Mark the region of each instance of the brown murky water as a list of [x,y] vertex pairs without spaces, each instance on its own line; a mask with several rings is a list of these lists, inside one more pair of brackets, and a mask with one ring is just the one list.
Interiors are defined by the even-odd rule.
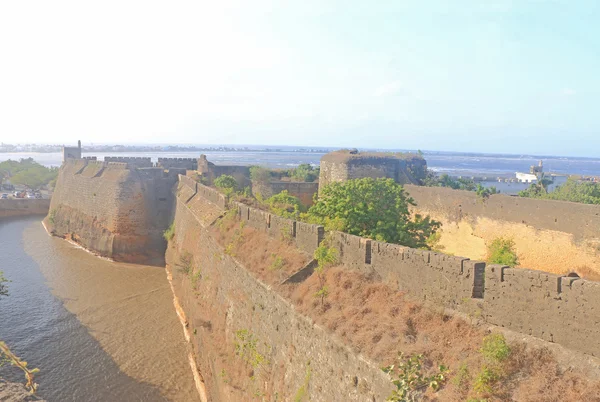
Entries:
[[185,339],[174,309],[172,296],[164,269],[155,267],[116,263],[98,258],[62,240],[48,236],[38,219],[0,221],[0,268],[10,280],[10,296],[0,300],[0,338],[8,342],[25,360],[41,369],[39,379],[41,395],[51,401],[153,401],[157,400],[190,401],[198,400],[186,354]]

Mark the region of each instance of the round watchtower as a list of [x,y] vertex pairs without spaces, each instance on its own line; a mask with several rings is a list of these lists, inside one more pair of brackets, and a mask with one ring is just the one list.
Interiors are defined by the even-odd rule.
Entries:
[[359,152],[355,150],[341,150],[326,154],[321,158],[320,167],[319,190],[333,182],[340,182],[352,179],[369,178],[391,178],[401,184],[416,184],[424,177],[426,170],[426,162],[422,155],[407,153]]

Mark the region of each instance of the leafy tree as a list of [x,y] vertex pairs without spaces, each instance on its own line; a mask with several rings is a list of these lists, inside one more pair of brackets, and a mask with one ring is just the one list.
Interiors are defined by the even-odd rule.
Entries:
[[559,186],[553,192],[547,192],[548,182],[544,179],[539,183],[534,183],[526,190],[519,192],[519,195],[523,197],[566,201],[600,205],[600,183],[592,182],[585,182],[579,181],[573,178],[569,178],[565,183]]
[[288,191],[286,190],[272,196],[265,201],[266,204],[274,214],[287,218],[296,219],[298,218],[302,208],[302,205],[300,201],[297,197],[290,195]]
[[483,187],[481,184],[477,184],[476,192],[477,196],[481,197],[481,198],[485,199],[489,198],[490,195],[496,194],[500,193],[499,192],[494,185],[488,188]]
[[309,164],[302,164],[290,171],[290,176],[293,180],[297,181],[306,182],[313,182],[319,177],[320,167],[315,168]]
[[446,187],[456,189],[471,191],[476,191],[477,187],[476,183],[471,179],[463,178],[459,178],[455,179],[451,177],[447,174],[443,174],[439,176],[436,175],[435,172],[428,170],[426,177],[423,182],[425,186],[434,187]]
[[19,184],[24,185],[30,188],[35,189],[47,184],[56,179],[58,172],[58,168],[48,168],[35,162],[31,157],[26,159],[21,159],[19,162],[10,160],[0,163],[0,177],[8,178],[14,184]]
[[270,181],[272,176],[271,171],[268,169],[258,166],[252,166],[248,169],[250,169],[250,177],[252,181],[258,181],[256,182],[266,183]]
[[516,267],[519,263],[516,251],[515,250],[515,244],[512,239],[502,238],[495,238],[492,242],[488,248],[488,262],[492,264],[498,264],[505,265],[511,267]]
[[229,175],[221,175],[214,180],[214,185],[228,195],[233,193],[237,186],[237,182],[233,176]]
[[[411,217],[409,206],[416,205],[402,187],[392,179],[378,178],[364,178],[332,183],[324,188],[315,204],[309,210],[305,217],[308,221],[325,225],[329,230],[336,229],[355,235],[372,238],[376,240],[400,244],[416,248],[427,248],[427,240],[442,225],[428,217],[417,216]],[[338,226],[332,229],[332,223]]]

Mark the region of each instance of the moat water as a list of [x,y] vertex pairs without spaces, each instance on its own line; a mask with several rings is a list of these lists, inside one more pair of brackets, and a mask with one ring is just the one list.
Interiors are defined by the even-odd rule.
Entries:
[[[116,263],[96,257],[61,239],[50,237],[37,217],[0,221],[0,268],[9,280],[9,296],[0,299],[0,337],[31,367],[37,367],[41,370],[36,379],[39,385],[39,395],[50,401],[194,401],[198,400],[186,354],[185,339],[173,305],[172,296],[164,269],[155,267]],[[0,368],[0,377],[22,382],[22,373],[13,367]]]

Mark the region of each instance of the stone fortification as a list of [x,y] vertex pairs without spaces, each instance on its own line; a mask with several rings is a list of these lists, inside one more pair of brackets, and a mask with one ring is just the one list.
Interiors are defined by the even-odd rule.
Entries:
[[69,238],[97,254],[117,260],[161,264],[164,260],[164,252],[166,243],[162,236],[163,231],[168,227],[174,199],[172,188],[176,182],[179,171],[167,172],[160,168],[137,169],[129,163],[98,161],[80,159],[67,161],[60,169],[57,184],[50,206],[50,211],[45,221],[50,231],[56,235]]
[[[197,193],[196,185],[182,180],[179,185],[175,217],[175,247],[168,250],[167,257],[174,279],[175,292],[187,315],[190,333],[196,334],[192,339],[198,365],[205,381],[210,401],[251,400],[252,388],[244,390],[245,399],[233,398],[227,384],[230,371],[215,370],[215,365],[222,360],[222,343],[232,345],[236,342],[235,333],[240,330],[246,330],[259,340],[256,349],[267,356],[267,362],[261,368],[259,388],[267,388],[275,391],[270,396],[278,395],[277,400],[294,400],[295,395],[303,395],[307,400],[320,401],[345,400],[349,401],[382,400],[391,393],[389,379],[376,364],[357,354],[310,319],[298,313],[293,305],[256,277],[218,244],[209,226],[212,221],[191,207],[196,201],[203,204],[202,211],[218,208],[206,195],[212,190],[199,184]],[[285,233],[293,238],[295,243],[306,252],[313,253],[323,235],[323,227],[286,220],[241,204],[232,204],[242,219],[250,225],[278,237]],[[198,304],[197,297],[188,277],[177,268],[180,256],[188,252],[193,254],[195,263],[200,268],[203,280],[211,281],[212,294],[200,297],[208,306]],[[225,328],[219,328],[216,323],[222,315],[226,317]],[[221,214],[225,211],[219,208]]]
[[158,158],[157,167],[160,167],[166,169],[176,168],[190,170],[197,170],[198,166],[196,158]]
[[[270,348],[269,362],[273,376],[262,379],[286,401],[302,386],[308,360],[312,374],[307,395],[313,400],[382,400],[391,392],[390,384],[377,365],[351,351],[335,337],[295,310],[293,306],[261,281],[218,244],[211,226],[228,209],[234,209],[242,223],[278,239],[286,239],[310,256],[325,238],[338,250],[339,261],[346,269],[359,271],[371,278],[403,292],[410,298],[437,308],[444,308],[505,328],[593,356],[600,356],[600,312],[590,307],[600,302],[600,283],[542,272],[486,264],[479,261],[385,243],[337,232],[326,234],[323,227],[287,219],[235,202],[227,202],[217,191],[182,176],[177,191],[174,248],[169,249],[167,261],[172,268],[176,292],[188,317],[189,331],[197,334],[192,340],[198,364],[203,375],[211,400],[228,400],[228,392],[219,372],[214,371],[214,362],[220,357],[211,339],[232,344],[236,342],[234,333],[242,328],[248,330]],[[208,298],[199,296],[187,276],[178,271],[178,259],[189,251],[204,278],[208,278],[215,293]],[[218,315],[226,315],[225,328],[216,329],[208,324]],[[209,315],[197,302],[198,297],[213,307]],[[298,276],[300,282],[307,276]]]
[[50,203],[50,199],[0,199],[0,218],[33,215],[47,215],[49,210]]
[[369,178],[391,178],[401,184],[416,183],[425,176],[426,168],[426,161],[422,156],[414,154],[388,153],[364,152],[345,150],[341,150],[326,154],[321,159],[319,184],[320,182],[320,189],[333,182],[340,182],[352,179]]
[[153,164],[150,157],[115,157],[107,156],[103,158],[105,162],[110,162],[125,163],[133,167],[144,168],[148,168],[153,166]]
[[[478,317],[488,323],[558,344],[600,358],[600,311],[591,307],[600,302],[600,283],[579,278],[519,268],[510,268],[430,251],[413,249],[398,245],[379,242],[343,233],[334,232],[329,235],[333,246],[339,250],[339,260],[346,268],[359,271],[378,281],[383,282],[419,301]],[[286,219],[239,203],[233,203],[228,206],[236,208],[240,219],[256,229],[263,231],[274,237],[290,238],[299,248],[310,254],[326,236],[322,227]]]
[[437,187],[426,187],[407,185],[406,190],[416,202],[415,212],[429,215],[442,223],[441,245],[444,252],[462,255],[475,259],[486,259],[488,245],[498,237],[513,238],[521,266],[561,274],[585,268],[585,272],[594,271],[600,275],[600,206],[559,201],[512,197],[500,194],[483,199],[473,192]]
[[207,160],[206,155],[201,155],[197,162],[197,170],[199,175],[208,183],[212,183],[218,177],[224,175],[229,175],[235,178],[239,188],[243,188],[250,185],[250,170],[249,166],[231,165],[217,165]]

